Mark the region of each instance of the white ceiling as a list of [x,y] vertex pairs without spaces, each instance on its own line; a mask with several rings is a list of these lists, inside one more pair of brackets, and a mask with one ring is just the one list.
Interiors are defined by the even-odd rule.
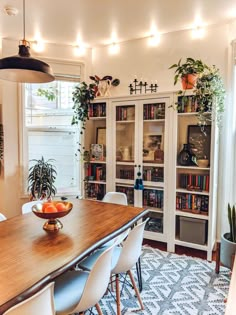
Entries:
[[[76,43],[78,36],[87,46],[91,47],[108,44],[112,42],[112,33],[115,33],[118,41],[124,41],[137,38],[149,36],[153,25],[161,33],[165,33],[193,27],[197,15],[201,19],[204,24],[208,25],[225,23],[231,19],[236,17],[236,0],[26,0],[26,39],[32,41],[35,37],[36,32],[40,32],[42,39],[48,42],[71,45]],[[23,36],[23,19],[22,14],[23,0],[0,0],[0,35],[5,38],[21,40]],[[7,5],[15,7],[19,10],[18,16],[7,16],[3,9]]]

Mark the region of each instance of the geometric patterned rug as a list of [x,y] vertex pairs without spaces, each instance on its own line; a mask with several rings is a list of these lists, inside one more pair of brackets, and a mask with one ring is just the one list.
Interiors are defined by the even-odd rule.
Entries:
[[[225,311],[224,299],[227,295],[230,279],[230,270],[221,266],[219,275],[215,274],[215,262],[210,263],[204,260],[183,255],[179,255],[162,251],[144,245],[141,261],[142,266],[143,290],[141,294],[142,299],[145,309],[144,311],[138,311],[138,314],[147,315],[223,315]],[[139,309],[139,305],[132,289],[126,285],[121,297],[122,313],[126,315],[132,314]],[[114,300],[109,293],[100,302],[104,315],[116,315],[116,305]],[[133,274],[136,279],[136,272],[134,267]]]

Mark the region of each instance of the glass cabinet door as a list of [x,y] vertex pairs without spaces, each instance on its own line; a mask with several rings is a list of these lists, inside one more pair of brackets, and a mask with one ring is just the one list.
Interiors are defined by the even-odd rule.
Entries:
[[164,178],[165,171],[164,167],[165,151],[165,119],[166,103],[161,100],[151,100],[143,104],[143,130],[142,141],[143,139],[142,148],[142,163],[143,169],[142,169],[144,189],[142,196],[142,205],[151,210],[149,214],[150,219],[145,227],[145,237],[152,238],[158,238],[158,235],[163,234],[164,230]]
[[116,148],[116,191],[126,193],[129,205],[134,205],[134,190],[133,186],[134,182],[134,166],[136,159],[135,154],[136,150],[135,148],[136,144],[135,133],[136,108],[135,104],[128,104],[128,105],[124,103],[116,106],[115,134]]

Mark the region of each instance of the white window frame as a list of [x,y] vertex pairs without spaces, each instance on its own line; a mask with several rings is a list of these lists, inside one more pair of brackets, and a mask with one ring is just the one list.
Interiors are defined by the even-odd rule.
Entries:
[[[31,126],[27,127],[25,123],[25,88],[24,84],[19,84],[18,87],[19,113],[19,143],[20,161],[21,171],[20,169],[21,177],[21,198],[25,198],[29,196],[27,189],[28,185],[29,160],[28,155],[28,130],[42,131],[42,129],[46,131],[52,130],[51,128],[49,127],[33,127]],[[80,76],[80,81],[82,81],[82,77],[84,65],[80,63],[67,61],[62,61],[45,59],[45,61],[51,64],[55,75],[66,80],[75,76],[75,70],[71,71],[76,65],[81,73],[76,73]],[[82,195],[82,165],[81,160],[79,154],[77,158],[78,166],[77,164],[78,176],[78,189],[68,189],[68,191],[57,192],[56,196],[77,197]],[[77,130],[78,141],[83,141],[80,137],[79,126],[75,127],[72,126],[66,127],[61,126],[53,129],[53,131],[58,131],[73,132]],[[58,65],[59,73],[54,70]]]

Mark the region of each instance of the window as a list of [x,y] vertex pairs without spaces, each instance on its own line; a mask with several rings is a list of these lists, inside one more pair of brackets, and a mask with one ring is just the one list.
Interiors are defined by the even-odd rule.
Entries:
[[[43,156],[45,160],[53,159],[57,170],[57,176],[55,184],[57,190],[57,194],[62,195],[71,194],[76,195],[80,194],[80,174],[79,161],[76,155],[78,145],[79,135],[78,128],[70,126],[73,114],[72,92],[76,82],[61,77],[53,82],[45,84],[23,84],[24,104],[23,108],[24,118],[24,129],[25,133],[24,140],[24,153],[26,164],[28,163],[27,172],[30,166],[34,165],[33,159],[39,159]],[[27,187],[27,173],[25,179]]]

